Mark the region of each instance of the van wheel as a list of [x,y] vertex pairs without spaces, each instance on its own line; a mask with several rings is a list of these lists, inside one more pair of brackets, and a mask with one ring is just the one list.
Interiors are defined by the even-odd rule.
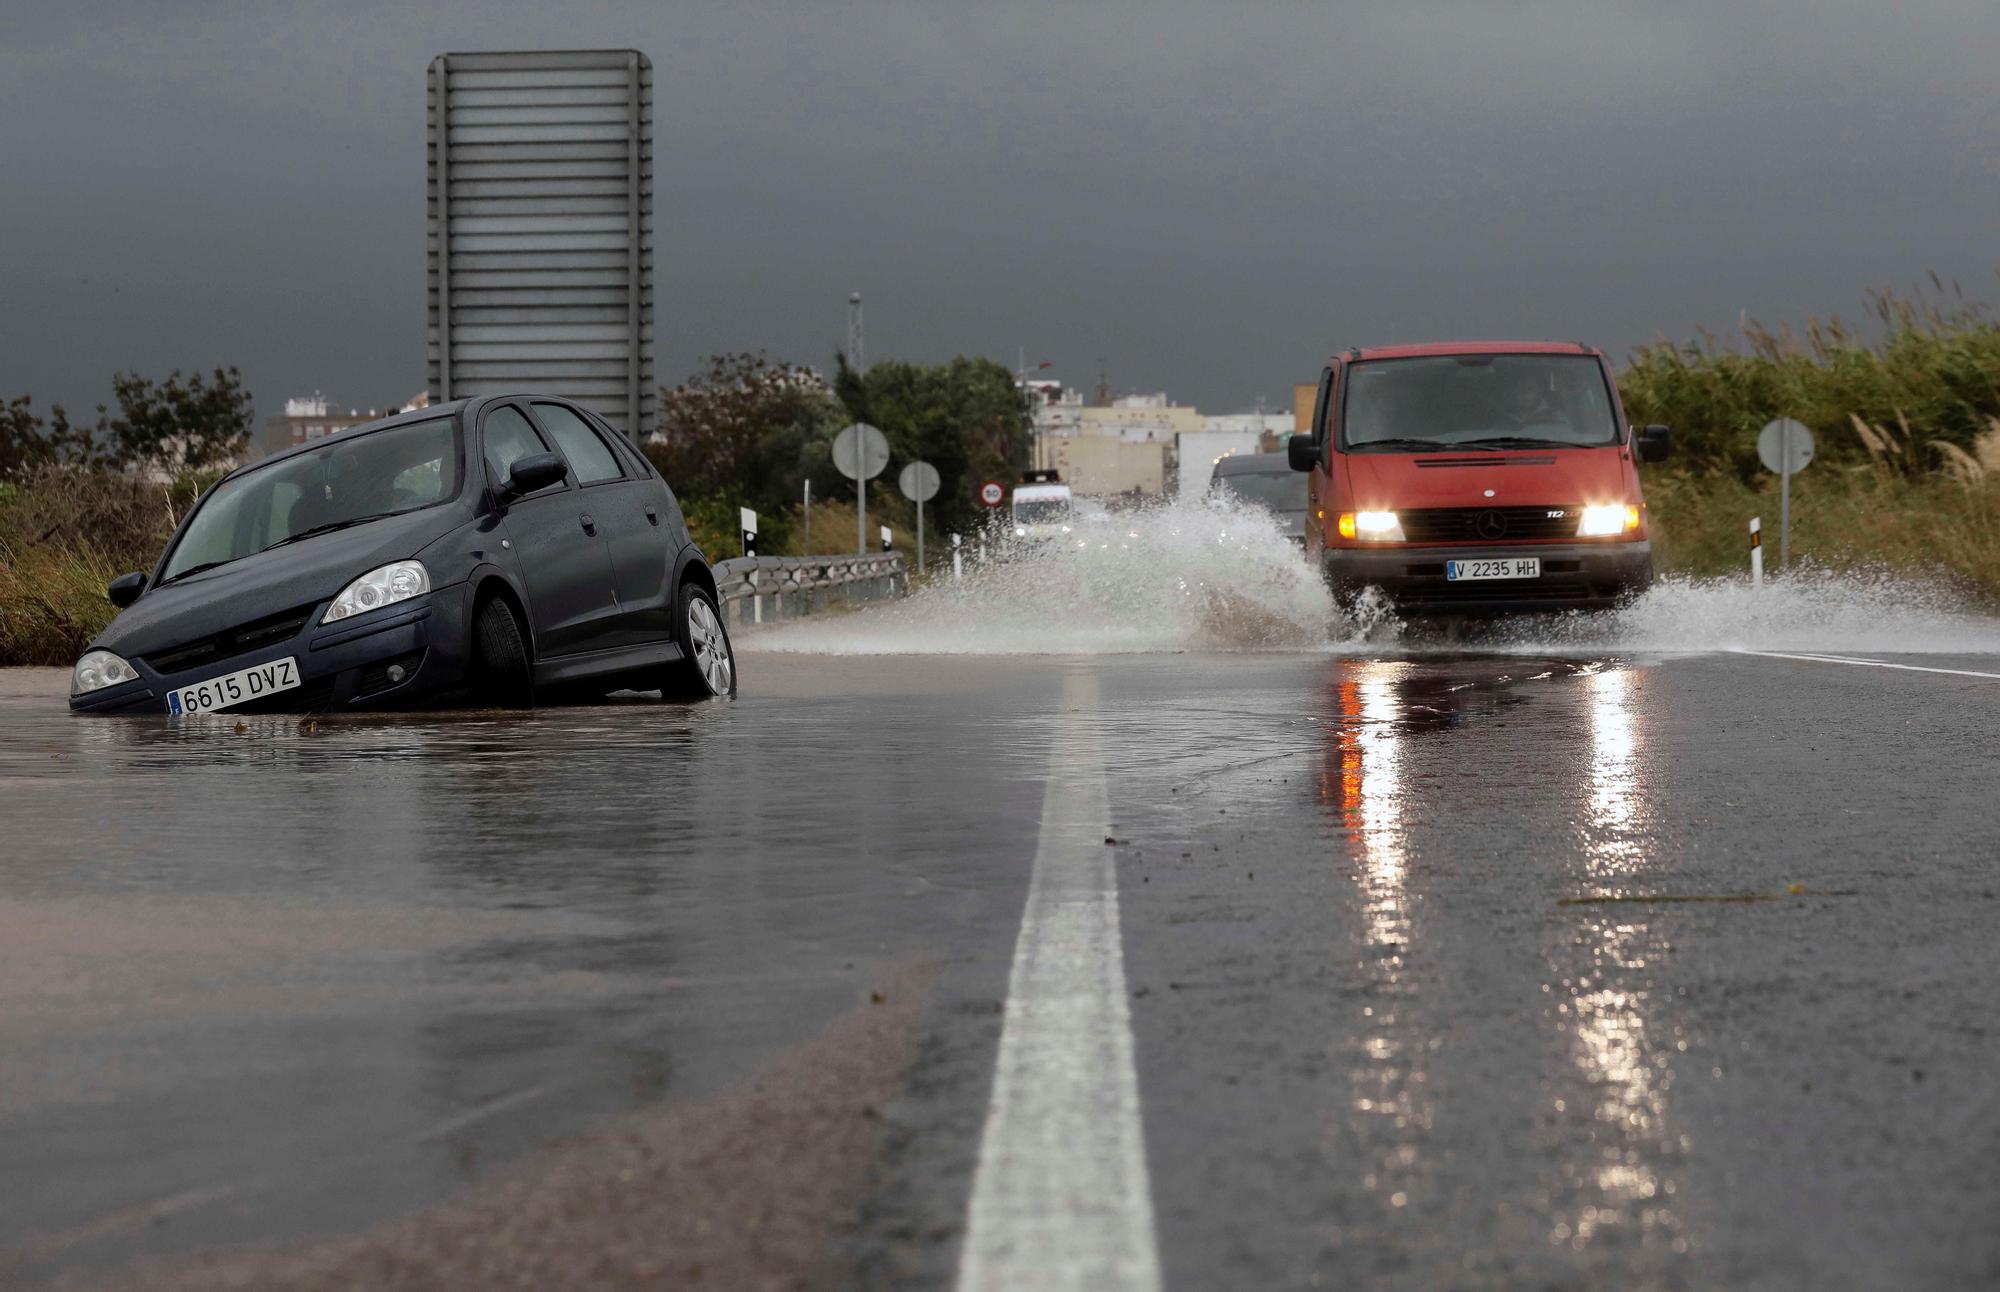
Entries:
[[533,686],[527,650],[520,627],[509,604],[499,596],[487,598],[475,616],[468,686],[473,701],[480,706],[506,708],[528,708],[533,706]]
[[724,620],[710,594],[697,583],[683,583],[677,602],[676,635],[683,657],[663,670],[659,685],[664,697],[671,699],[733,698],[737,693],[737,670],[732,646]]

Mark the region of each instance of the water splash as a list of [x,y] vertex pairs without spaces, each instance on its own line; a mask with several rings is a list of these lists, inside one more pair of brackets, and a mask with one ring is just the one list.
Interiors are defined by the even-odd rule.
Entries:
[[940,579],[898,602],[851,615],[810,619],[770,630],[744,642],[746,648],[822,653],[935,654],[1114,653],[1198,650],[1316,649],[1326,646],[1335,609],[1325,588],[1270,513],[1253,505],[1208,499],[1179,501],[1096,519],[1079,519],[1070,533],[979,566],[970,557],[963,582]]
[[1735,648],[1864,653],[2000,653],[2000,620],[1973,615],[1943,586],[1889,573],[1799,573],[1753,589],[1746,579],[1661,578],[1647,595],[1615,613],[1536,615],[1450,625],[1404,624],[1384,601],[1369,597],[1348,614],[1337,610],[1320,579],[1267,511],[1227,499],[1180,500],[1077,525],[1067,537],[981,566],[969,561],[965,581],[939,580],[903,600],[853,614],[816,617],[745,635],[744,649],[830,654],[1081,654],[1198,651],[1317,651],[1361,655],[1400,655],[1466,651],[1539,654],[1702,653]]

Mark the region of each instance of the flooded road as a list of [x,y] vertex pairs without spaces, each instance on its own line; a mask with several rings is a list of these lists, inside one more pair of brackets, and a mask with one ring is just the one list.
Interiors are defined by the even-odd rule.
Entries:
[[[978,1250],[985,1286],[1029,1285],[1021,1236],[1110,1272],[1094,1286],[1967,1287],[1998,1276],[2000,865],[1999,655],[1664,655],[1600,649],[996,657],[746,652],[740,701],[364,719],[72,720],[58,674],[0,674],[0,796],[9,842],[0,910],[0,1280],[14,1286],[430,1286],[482,1259],[492,1286],[953,1286]],[[1078,1180],[1076,1151],[1013,1130],[1004,1106],[1075,1112],[1053,1071],[1089,1074],[1075,1093],[1124,1165],[1078,1223],[1009,1182]]]

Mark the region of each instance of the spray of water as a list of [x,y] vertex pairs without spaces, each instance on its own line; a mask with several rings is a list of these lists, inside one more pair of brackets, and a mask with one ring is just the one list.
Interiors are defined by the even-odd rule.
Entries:
[[1248,649],[1311,649],[1325,645],[1334,607],[1326,591],[1271,514],[1254,506],[1219,500],[1188,500],[1079,522],[1045,543],[1003,545],[987,563],[971,558],[962,583],[939,578],[902,600],[852,615],[804,620],[758,635],[754,648],[822,653],[1097,653]]
[[969,565],[963,582],[940,578],[904,599],[848,615],[817,616],[765,630],[744,640],[745,649],[834,654],[1061,654],[1197,651],[1329,651],[1346,654],[1398,654],[1472,650],[1535,654],[1684,653],[1738,648],[1834,652],[2000,652],[2000,621],[1969,614],[1943,587],[1895,575],[1809,572],[1751,587],[1746,579],[1661,579],[1646,596],[1613,613],[1526,616],[1465,625],[1404,624],[1387,605],[1373,599],[1344,614],[1272,516],[1256,506],[1221,498],[1177,501],[1074,526],[1070,534]]

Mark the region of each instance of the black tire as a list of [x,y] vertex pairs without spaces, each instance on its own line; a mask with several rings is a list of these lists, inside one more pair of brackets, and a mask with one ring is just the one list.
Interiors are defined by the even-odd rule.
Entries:
[[660,675],[660,688],[665,698],[697,700],[734,697],[737,693],[737,667],[725,620],[712,596],[698,584],[691,582],[682,584],[676,604],[675,636],[683,657],[664,668]]
[[480,706],[506,708],[532,708],[534,699],[530,661],[521,628],[511,607],[504,599],[496,596],[488,598],[477,611],[473,626],[471,654],[468,671],[468,689],[472,701]]

